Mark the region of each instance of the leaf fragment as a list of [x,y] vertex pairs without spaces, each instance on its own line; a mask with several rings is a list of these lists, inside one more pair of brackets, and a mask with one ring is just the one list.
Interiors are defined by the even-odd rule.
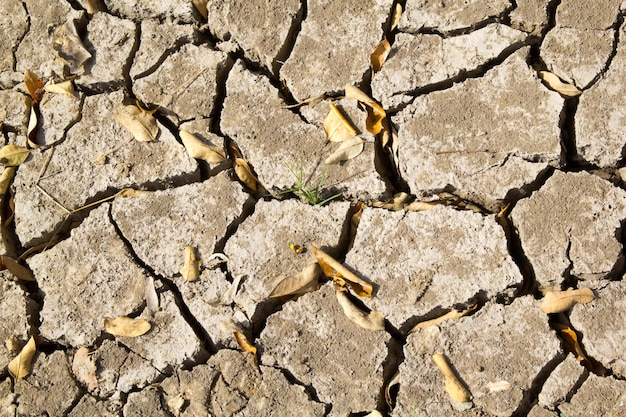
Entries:
[[205,0],[192,0],[192,3],[195,8],[198,12],[204,19],[205,20],[207,20],[208,16],[207,1]]
[[565,350],[573,353],[578,361],[586,361],[590,363],[589,360],[581,346],[579,341],[576,332],[567,325],[558,322],[554,324],[554,328],[558,331],[562,339],[564,344]]
[[196,281],[200,277],[199,263],[196,257],[195,249],[191,246],[187,245],[184,250],[184,264],[180,271],[183,278],[186,282]]
[[311,247],[314,254],[325,275],[334,280],[340,279],[346,281],[353,291],[358,295],[364,297],[372,297],[373,288],[372,284],[358,277],[328,254],[313,245]]
[[197,136],[185,130],[180,130],[179,133],[182,141],[190,157],[197,159],[205,160],[207,162],[216,164],[226,160],[226,155],[223,148],[206,142]]
[[21,379],[30,374],[31,367],[34,356],[36,352],[36,343],[34,337],[31,337],[27,343],[22,349],[18,355],[9,362],[8,366],[8,370],[11,376],[15,379]]
[[30,95],[32,99],[34,104],[38,103],[42,99],[44,91],[44,85],[40,78],[39,78],[37,74],[27,69],[24,74],[24,82]]
[[0,177],[0,195],[6,194],[11,183],[15,175],[16,167],[11,166],[5,167]]
[[375,135],[381,132],[384,126],[384,120],[386,120],[386,112],[377,102],[355,86],[349,84],[345,86],[345,94],[346,98],[356,99],[357,100],[365,105],[367,113],[366,124],[366,128],[370,133]]
[[154,278],[151,276],[147,276],[146,279],[145,291],[146,307],[151,313],[156,313],[159,309],[160,304],[158,295],[155,287]]
[[319,287],[319,278],[322,273],[322,270],[318,263],[312,263],[299,272],[298,274],[285,278],[279,282],[267,298],[276,298],[290,296],[300,295],[317,290]]
[[472,397],[470,393],[453,370],[445,357],[441,354],[433,354],[432,359],[445,377],[445,381],[444,388],[452,400],[459,403],[465,403],[470,402]]
[[71,74],[83,74],[85,71],[85,65],[88,60],[92,58],[91,54],[85,47],[80,37],[77,32],[76,26],[74,20],[69,20],[63,25],[57,28],[53,35],[53,41],[52,45],[54,50],[58,53],[60,61],[66,64]]
[[135,337],[140,336],[146,333],[151,329],[151,323],[144,319],[136,319],[123,316],[114,318],[104,318],[104,325],[105,331],[115,336],[126,337]]
[[462,310],[454,309],[443,315],[434,319],[429,320],[419,323],[410,330],[409,333],[410,334],[422,329],[432,326],[437,325],[446,320],[458,319],[475,310],[478,306],[477,304],[473,304],[467,308]]
[[256,355],[257,350],[255,346],[249,342],[247,338],[242,332],[238,331],[234,331],[233,333],[236,340],[238,344],[243,351],[251,353]]
[[352,124],[344,115],[335,104],[331,103],[329,105],[329,112],[323,123],[323,127],[328,140],[334,142],[341,142],[357,134],[356,130]]
[[5,146],[0,149],[0,165],[12,167],[18,166],[26,160],[30,153],[28,149],[14,144],[10,144]]
[[248,164],[244,159],[240,158],[235,158],[234,163],[234,169],[236,174],[241,181],[253,194],[256,193],[258,180],[252,172]]
[[27,145],[34,149],[41,147],[36,142],[37,133],[37,129],[39,125],[38,113],[37,108],[38,107],[34,102],[30,109],[30,113],[29,118],[27,129]]
[[391,22],[390,28],[392,32],[395,28],[397,28],[399,21],[403,13],[403,8],[401,4],[400,3],[396,3]]
[[119,192],[115,194],[115,197],[129,198],[136,197],[140,196],[140,195],[152,193],[150,192],[152,191],[134,189],[132,188],[124,188],[119,191]]
[[578,303],[588,303],[595,299],[595,296],[592,289],[585,287],[579,289],[562,291],[547,291],[540,307],[541,311],[547,314],[563,312],[571,308]]
[[46,92],[54,94],[59,94],[63,95],[68,98],[73,99],[78,99],[78,96],[75,90],[72,80],[68,80],[58,83],[48,83],[44,88]]
[[379,43],[375,49],[370,56],[370,60],[372,68],[375,73],[381,70],[383,64],[387,58],[391,48],[389,41],[386,38],[379,42]]
[[337,149],[325,160],[325,164],[335,164],[346,160],[355,158],[363,152],[364,146],[365,141],[359,137],[353,137],[343,141]]
[[134,105],[127,105],[120,109],[115,114],[115,119],[132,134],[135,139],[141,142],[149,142],[155,140],[159,133],[159,128],[155,118],[151,115],[143,111]]
[[486,384],[486,388],[489,389],[490,392],[494,392],[505,391],[511,388],[511,383],[505,380],[500,380],[502,381],[492,382]]
[[78,380],[86,385],[88,390],[91,391],[95,389],[98,385],[96,373],[97,369],[95,361],[91,356],[88,349],[83,346],[78,349],[75,354],[72,363],[72,371]]
[[547,86],[553,90],[559,93],[563,96],[567,98],[579,96],[583,92],[575,86],[569,83],[564,82],[555,74],[551,72],[547,71],[540,71],[539,74],[540,78],[544,81]]
[[32,271],[28,268],[18,263],[17,261],[6,255],[0,255],[0,267],[6,268],[10,273],[14,275],[17,279],[25,281],[35,281]]
[[377,331],[385,330],[385,322],[383,314],[381,312],[374,310],[368,313],[365,312],[355,305],[346,294],[347,289],[338,287],[335,292],[338,301],[346,317],[361,327],[368,330]]

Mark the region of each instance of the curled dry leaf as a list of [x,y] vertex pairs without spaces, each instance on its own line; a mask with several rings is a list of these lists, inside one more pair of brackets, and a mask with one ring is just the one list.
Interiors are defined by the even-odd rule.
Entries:
[[197,136],[185,130],[180,130],[179,133],[182,141],[190,157],[197,159],[205,160],[207,162],[216,164],[226,160],[226,155],[223,148],[206,142]]
[[198,279],[200,275],[199,267],[199,263],[196,257],[195,249],[191,246],[187,245],[184,250],[184,264],[180,271],[182,276],[185,281],[190,282],[194,281]]
[[104,325],[105,331],[115,336],[126,337],[135,337],[140,336],[148,332],[152,326],[146,319],[135,319],[124,316],[120,317],[112,318],[104,318]]
[[26,267],[20,264],[15,260],[5,255],[0,255],[0,260],[1,264],[0,267],[6,268],[10,273],[14,275],[17,279],[25,281],[35,281],[32,271]]
[[74,20],[69,20],[62,26],[58,27],[53,34],[53,49],[58,52],[59,60],[66,64],[71,74],[81,74],[85,72],[85,64],[92,56],[83,44],[77,32]]
[[384,330],[385,326],[385,322],[384,317],[381,312],[375,310],[367,313],[362,310],[353,303],[347,295],[345,288],[336,288],[336,296],[338,301],[341,306],[346,317],[361,327],[368,330],[379,331]]
[[330,102],[329,107],[329,112],[323,123],[323,127],[328,140],[334,142],[341,142],[357,134],[356,130],[352,124],[334,104]]
[[578,340],[578,336],[575,331],[565,324],[559,323],[558,322],[554,324],[554,328],[558,331],[562,339],[564,344],[565,350],[573,353],[578,361],[583,361],[590,362]]
[[26,160],[30,153],[28,149],[14,144],[10,144],[5,146],[0,149],[0,165],[7,166],[18,166]]
[[387,385],[385,389],[385,399],[388,405],[393,408],[394,404],[393,405],[393,400],[391,395],[391,391],[392,387],[400,383],[400,375],[399,371],[396,371],[396,372]]
[[249,166],[245,160],[241,158],[235,158],[234,163],[234,169],[236,174],[240,180],[253,194],[256,193],[258,180],[257,179],[252,172]]
[[36,143],[37,129],[39,125],[39,121],[37,111],[37,105],[32,105],[30,109],[29,121],[27,128],[27,143],[31,148],[36,149],[40,147],[39,144]]
[[145,292],[146,306],[148,310],[152,313],[158,312],[160,303],[158,295],[155,288],[154,279],[151,275],[146,278]]
[[96,363],[90,355],[89,350],[85,347],[80,347],[75,354],[72,363],[72,371],[78,380],[86,385],[88,390],[91,391],[97,387],[98,383],[96,373],[97,370]]
[[238,331],[234,331],[233,333],[236,340],[238,344],[243,351],[251,353],[256,354],[257,350],[255,346],[250,343],[249,342],[247,338],[242,332]]
[[404,209],[407,203],[411,197],[410,195],[404,192],[399,192],[394,195],[392,199],[385,201],[377,201],[372,204],[375,207],[379,208],[383,208],[394,211],[398,211]]
[[470,402],[472,397],[470,393],[452,369],[446,358],[440,354],[432,354],[432,359],[445,377],[445,383],[444,388],[452,400],[459,403],[465,403]]
[[115,119],[132,134],[135,139],[141,142],[149,142],[155,140],[159,133],[159,128],[155,118],[151,115],[143,111],[136,106],[132,105],[127,105],[120,109],[115,114]]
[[0,195],[5,195],[15,175],[16,167],[10,166],[9,167],[5,167],[3,172],[0,176]]
[[385,38],[380,42],[370,56],[370,60],[373,71],[376,72],[380,71],[390,51],[391,47],[389,41]]
[[329,255],[313,245],[311,247],[314,254],[325,275],[334,280],[340,279],[347,281],[348,285],[360,296],[365,297],[371,297],[373,290],[372,284],[358,277]]
[[206,269],[215,269],[220,265],[229,261],[229,259],[225,254],[221,253],[214,253],[207,258],[208,259],[202,260],[202,262]]
[[290,296],[300,295],[317,290],[319,287],[319,278],[322,273],[322,270],[318,263],[313,263],[309,265],[296,275],[285,278],[279,282],[267,298],[274,298]]
[[590,288],[585,288],[562,291],[547,291],[540,307],[541,311],[547,314],[563,312],[571,308],[578,303],[589,303],[596,297]]
[[566,98],[579,96],[583,92],[573,85],[569,83],[563,82],[558,76],[551,72],[547,71],[540,71],[539,75],[548,87],[559,93]]
[[73,99],[78,99],[78,96],[75,90],[73,82],[71,80],[67,80],[59,83],[49,83],[44,87],[45,91],[54,94],[59,94],[63,95],[68,98]]
[[33,101],[33,105],[39,102],[43,96],[44,90],[44,85],[37,75],[37,74],[29,70],[25,70],[24,77],[24,82],[31,97]]
[[390,28],[392,31],[396,28],[397,28],[399,21],[403,13],[403,9],[401,4],[397,3],[395,6],[393,14]]
[[426,202],[428,201],[414,201],[406,206],[404,210],[417,212],[418,211],[427,211],[432,209],[441,203],[433,201]]
[[333,164],[341,162],[350,159],[354,158],[361,154],[364,148],[365,141],[359,137],[353,137],[343,141],[340,145],[335,152],[334,152],[325,160],[325,164]]
[[447,313],[437,318],[419,323],[410,330],[409,334],[413,333],[421,329],[436,325],[446,320],[457,319],[464,316],[469,313],[475,310],[479,306],[476,304],[474,304],[463,310],[453,309]]
[[371,133],[375,135],[381,132],[385,126],[386,114],[385,110],[374,100],[355,86],[349,84],[345,86],[345,94],[346,98],[356,99],[357,100],[365,105],[367,113],[366,124],[366,129]]
[[27,343],[22,349],[18,355],[9,362],[8,366],[8,370],[11,376],[15,379],[20,379],[30,374],[31,367],[34,356],[36,352],[36,343],[34,337],[31,337]]

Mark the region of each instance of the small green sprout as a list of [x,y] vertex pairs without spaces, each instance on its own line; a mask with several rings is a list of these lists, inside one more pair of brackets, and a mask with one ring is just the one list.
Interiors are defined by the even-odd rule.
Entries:
[[312,205],[321,206],[336,198],[340,197],[341,193],[336,194],[321,201],[322,193],[322,189],[327,173],[327,169],[326,167],[316,187],[310,187],[309,182],[304,180],[304,176],[301,162],[299,170],[294,163],[289,169],[295,179],[295,185],[291,188],[280,192],[279,195],[293,193],[306,201]]

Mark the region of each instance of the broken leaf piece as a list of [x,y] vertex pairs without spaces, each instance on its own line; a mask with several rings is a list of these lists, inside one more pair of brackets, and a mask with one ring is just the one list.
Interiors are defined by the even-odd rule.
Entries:
[[126,337],[135,337],[140,336],[148,332],[152,326],[146,319],[135,319],[124,316],[113,318],[104,318],[104,325],[105,331],[115,336]]
[[377,46],[370,56],[370,60],[373,71],[376,72],[380,71],[390,51],[391,47],[390,43],[387,39],[383,39]]
[[445,383],[444,388],[452,400],[459,403],[466,403],[471,401],[471,394],[460,380],[453,370],[445,357],[441,354],[433,354],[432,359],[445,377]]
[[90,355],[89,350],[85,347],[80,347],[75,354],[72,363],[72,370],[77,379],[81,382],[86,385],[88,390],[91,391],[97,387],[98,383],[96,374],[97,368],[94,360]]
[[83,44],[77,32],[74,20],[69,20],[63,25],[57,28],[53,35],[53,41],[52,45],[54,50],[58,52],[59,60],[67,65],[71,74],[81,74],[85,72],[85,64],[92,56]]
[[239,331],[234,331],[233,333],[236,340],[238,344],[243,351],[251,353],[256,354],[257,350],[255,346],[249,343],[249,342],[245,335]]
[[331,154],[325,161],[326,164],[333,164],[357,157],[363,151],[365,142],[362,138],[358,137],[353,137],[342,142],[336,151]]
[[386,111],[374,100],[355,86],[349,84],[345,86],[345,94],[346,98],[355,99],[362,103],[366,106],[367,115],[366,122],[366,129],[371,133],[375,135],[381,132],[384,126],[383,122],[386,118]]
[[565,350],[573,353],[578,361],[589,361],[579,342],[577,333],[567,325],[558,322],[554,324],[554,328],[558,331],[563,341],[564,346]]
[[490,392],[494,392],[505,391],[511,388],[511,383],[507,381],[503,380],[486,384],[486,388],[489,389]]
[[583,92],[573,85],[569,83],[564,82],[555,74],[551,72],[547,71],[540,71],[539,75],[548,87],[559,93],[563,96],[569,98],[579,96]]
[[346,317],[361,327],[369,330],[378,331],[384,330],[385,326],[385,321],[382,313],[374,310],[368,313],[365,312],[355,305],[346,294],[346,289],[338,287],[336,290],[336,296],[338,301],[341,306]]
[[329,103],[329,107],[330,109],[328,114],[323,123],[324,130],[329,141],[336,142],[341,142],[357,134],[356,130],[351,123],[333,103]]
[[131,133],[135,139],[141,142],[149,142],[155,140],[159,133],[159,128],[155,118],[151,115],[142,111],[137,106],[131,105],[127,105],[120,109],[115,114],[115,119]]
[[20,264],[15,260],[5,255],[0,255],[0,266],[5,268],[12,274],[17,278],[24,281],[35,281],[33,274],[30,269]]
[[400,3],[396,3],[392,18],[390,28],[392,32],[398,25],[400,19],[402,15],[403,11],[402,5]]
[[3,172],[0,176],[0,195],[4,195],[7,192],[13,178],[14,178],[16,170],[16,167],[10,166],[9,167],[5,167]]
[[210,163],[220,163],[226,159],[226,155],[223,148],[206,142],[190,132],[184,130],[180,130],[179,133],[182,141],[190,157],[204,160]]
[[204,19],[205,20],[207,20],[208,16],[207,1],[205,0],[192,0],[192,3],[195,8],[198,12]]
[[347,281],[348,284],[357,295],[364,297],[371,297],[373,290],[372,284],[358,277],[329,255],[313,245],[311,247],[314,254],[325,275],[334,280],[340,279]]
[[158,295],[156,291],[154,280],[155,279],[151,276],[146,277],[145,295],[146,303],[146,308],[152,313],[156,313],[159,309],[159,304],[160,304]]
[[377,201],[372,204],[375,207],[383,208],[394,211],[398,211],[404,209],[404,208],[411,197],[410,195],[404,192],[399,192],[394,195],[392,199],[385,201]]
[[322,273],[322,270],[318,263],[312,263],[296,275],[285,278],[279,282],[267,298],[275,298],[289,296],[301,295],[315,290],[319,288],[319,278]]
[[243,184],[254,194],[257,190],[257,179],[252,172],[249,166],[245,160],[241,158],[235,158],[234,163],[234,169],[236,174]]
[[198,279],[200,274],[199,267],[199,263],[196,257],[195,249],[191,246],[187,245],[184,250],[184,265],[181,269],[180,272],[182,276],[185,281],[190,282],[194,281]]
[[399,371],[396,371],[396,372],[387,385],[385,389],[385,399],[388,405],[392,408],[393,408],[394,404],[391,393],[391,388],[400,383],[400,379],[401,377]]
[[77,99],[78,97],[75,90],[73,82],[71,80],[67,80],[59,83],[49,83],[44,87],[45,91],[50,93],[63,95],[71,99]]
[[563,312],[571,308],[578,303],[590,303],[595,297],[593,291],[589,288],[584,287],[579,289],[562,291],[547,291],[540,307],[541,311],[547,314]]
[[11,376],[15,379],[19,379],[23,378],[29,374],[31,369],[32,361],[36,352],[36,343],[34,337],[31,336],[28,342],[22,349],[18,355],[9,362],[8,366],[8,370]]
[[455,319],[462,317],[467,314],[475,310],[479,306],[476,304],[474,304],[463,310],[453,309],[447,313],[437,318],[418,323],[417,325],[412,328],[409,332],[409,334],[413,333],[421,329],[432,326],[437,325],[442,322],[446,320]]
[[25,161],[29,155],[30,151],[26,148],[13,144],[9,144],[0,149],[0,165],[7,166],[15,166],[19,165]]
[[24,82],[30,95],[33,100],[33,105],[39,102],[43,96],[44,90],[44,84],[35,73],[29,70],[25,70],[24,77]]

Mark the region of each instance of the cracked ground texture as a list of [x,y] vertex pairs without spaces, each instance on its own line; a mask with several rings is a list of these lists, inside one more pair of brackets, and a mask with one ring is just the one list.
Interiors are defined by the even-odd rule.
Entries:
[[[577,0],[372,0],[209,0],[47,0],[0,1],[0,117],[3,144],[30,148],[28,158],[16,167],[5,167],[1,180],[9,185],[2,197],[0,296],[0,416],[611,416],[626,416],[626,291],[623,226],[626,219],[626,31],[623,0],[590,3]],[[364,142],[362,153],[335,165],[324,162],[340,145],[327,139],[323,124],[334,104]],[[140,143],[116,118],[127,104],[154,111],[158,137]],[[327,252],[357,278],[373,285],[373,295],[326,276],[316,262],[313,245]],[[152,328],[135,338],[105,332],[104,317],[145,318]],[[69,81],[76,91],[73,97],[48,91],[34,104],[24,80],[25,71],[33,71],[47,86]],[[227,155],[221,163],[191,158],[182,141],[189,132]],[[574,289],[593,291],[593,300],[545,311],[546,298]],[[26,376],[15,379],[8,366],[32,336],[37,350]],[[371,128],[372,105],[352,99],[348,85],[356,86],[386,110],[382,132]],[[201,259],[198,279],[189,281],[181,274],[187,245]],[[374,71],[369,57],[383,39],[391,45],[385,63]],[[291,277],[305,279],[294,296],[269,297]],[[580,94],[568,94],[541,79],[547,70]],[[432,358],[441,354],[452,370],[443,372]],[[247,162],[256,181],[242,177],[241,160]],[[308,202],[301,189],[319,192]],[[464,389],[451,390],[453,377]]]

